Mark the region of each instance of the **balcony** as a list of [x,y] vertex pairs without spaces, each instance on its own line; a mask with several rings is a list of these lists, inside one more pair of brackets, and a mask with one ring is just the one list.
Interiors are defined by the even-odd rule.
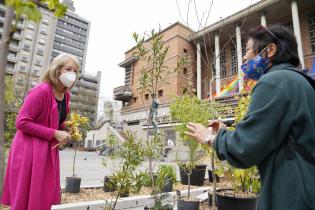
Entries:
[[14,69],[15,68],[13,68],[9,66],[7,66],[6,69],[6,73],[9,74],[14,75],[16,73]]
[[19,46],[14,44],[9,44],[9,50],[13,51],[14,52],[18,52],[19,50]]
[[114,89],[113,93],[114,95],[114,100],[125,101],[125,102],[129,101],[132,97],[132,92],[130,86],[120,86],[115,88]]
[[17,57],[14,55],[8,55],[8,58],[7,56],[8,61],[15,63],[17,62]]
[[14,32],[16,33],[13,34],[13,38],[17,40],[21,40],[21,33]]

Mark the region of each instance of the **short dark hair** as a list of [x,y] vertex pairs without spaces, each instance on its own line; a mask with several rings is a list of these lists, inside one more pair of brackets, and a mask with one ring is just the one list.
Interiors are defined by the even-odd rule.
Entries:
[[261,51],[269,44],[274,43],[277,48],[275,55],[270,59],[273,64],[287,63],[291,63],[292,65],[297,67],[300,63],[298,55],[297,44],[295,36],[291,33],[289,29],[281,25],[273,25],[268,27],[260,26],[248,32],[248,38],[253,40],[253,47],[255,54]]

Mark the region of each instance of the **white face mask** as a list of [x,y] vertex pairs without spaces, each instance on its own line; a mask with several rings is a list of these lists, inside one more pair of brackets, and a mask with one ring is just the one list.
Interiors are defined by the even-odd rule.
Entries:
[[74,72],[64,72],[66,73],[62,73],[59,78],[60,82],[66,87],[68,88],[72,86],[70,85],[73,85],[74,81],[75,82],[77,74]]

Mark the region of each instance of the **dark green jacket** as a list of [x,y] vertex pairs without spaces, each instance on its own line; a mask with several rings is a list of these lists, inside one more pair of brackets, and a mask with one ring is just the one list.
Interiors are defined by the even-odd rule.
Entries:
[[233,166],[240,168],[247,168],[256,165],[258,167],[262,182],[262,188],[259,200],[258,210],[308,210],[315,209],[315,167],[305,160],[296,152],[292,160],[287,159],[287,154],[286,149],[287,143],[285,139],[290,130],[297,143],[301,145],[310,154],[315,157],[315,93],[312,87],[304,77],[295,72],[280,70],[283,69],[295,69],[291,64],[280,64],[272,67],[268,72],[259,79],[252,93],[251,101],[248,112],[243,120],[239,123],[234,131],[227,131],[221,128],[214,143],[214,147],[219,159],[228,161]]

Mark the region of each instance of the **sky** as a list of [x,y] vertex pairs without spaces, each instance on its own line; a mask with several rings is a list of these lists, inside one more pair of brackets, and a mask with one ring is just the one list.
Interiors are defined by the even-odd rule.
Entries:
[[[132,35],[133,32],[140,34],[148,32],[152,29],[158,30],[159,28],[163,29],[178,21],[188,26],[194,30],[198,30],[197,13],[202,25],[208,25],[228,16],[246,7],[259,1],[260,0],[214,0],[209,15],[206,19],[212,0],[74,0],[75,12],[80,16],[90,21],[91,24],[85,70],[87,73],[96,75],[97,70],[102,72],[100,95],[100,99],[113,100],[113,88],[120,86],[124,84],[124,69],[118,66],[118,63],[122,62],[125,57],[124,53],[135,45]],[[201,17],[204,13],[204,18]]]

